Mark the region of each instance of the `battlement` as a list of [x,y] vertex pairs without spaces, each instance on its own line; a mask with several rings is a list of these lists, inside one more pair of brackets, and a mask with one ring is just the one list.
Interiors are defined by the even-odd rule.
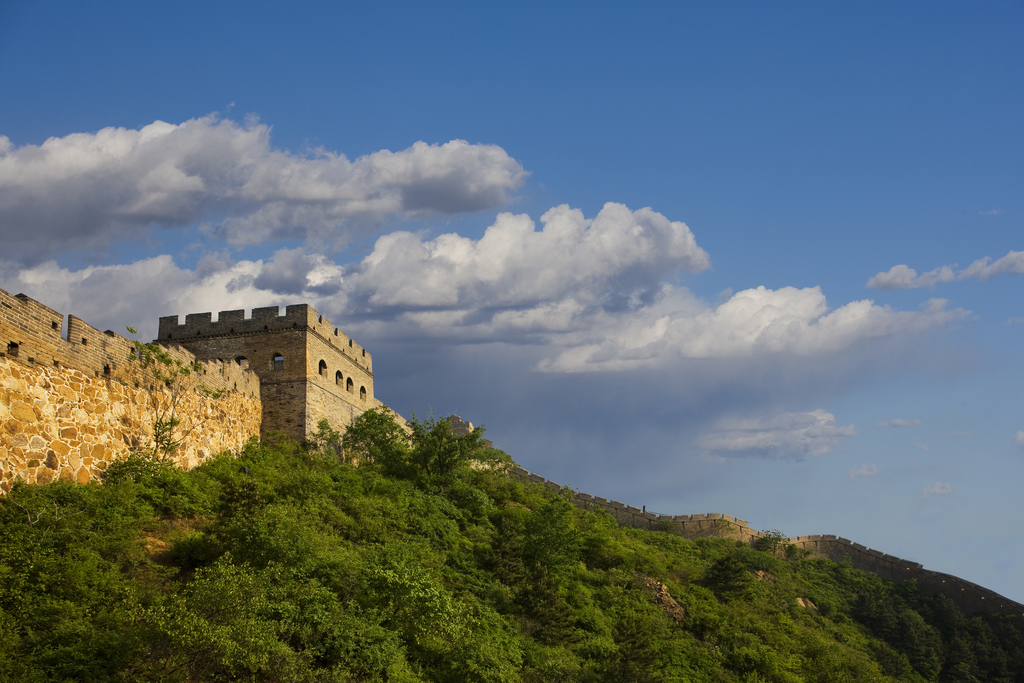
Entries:
[[212,312],[186,314],[184,324],[180,324],[180,316],[164,316],[159,319],[158,342],[179,342],[218,337],[261,334],[298,330],[310,331],[320,337],[332,348],[372,373],[372,355],[308,304],[296,304],[286,306],[284,315],[280,315],[280,307],[276,306],[256,308],[251,309],[251,317],[245,318],[245,309],[221,311],[217,314],[218,319],[214,322]]

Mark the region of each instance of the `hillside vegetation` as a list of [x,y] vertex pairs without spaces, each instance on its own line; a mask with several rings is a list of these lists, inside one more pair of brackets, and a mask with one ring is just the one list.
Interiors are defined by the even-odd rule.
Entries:
[[687,540],[669,533],[618,527],[608,515],[581,511],[551,490],[504,475],[507,455],[481,444],[479,432],[457,438],[446,421],[413,421],[411,438],[385,415],[371,410],[340,440],[325,424],[311,442],[251,442],[237,459],[224,455],[185,473],[141,453],[108,468],[105,485],[18,486],[0,502],[0,681],[490,681],[650,682],[665,681],[1024,681],[1024,636],[1020,616],[964,616],[945,597],[922,595],[911,582],[898,586],[840,564],[760,551],[722,539]]

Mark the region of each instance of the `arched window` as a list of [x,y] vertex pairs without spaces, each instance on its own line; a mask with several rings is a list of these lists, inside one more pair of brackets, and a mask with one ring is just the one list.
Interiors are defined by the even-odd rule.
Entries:
[[354,383],[351,377],[349,377],[346,382],[346,389],[347,391],[352,392],[354,387]]
[[342,373],[340,371],[336,371],[335,378],[336,385],[342,385],[343,379]]
[[284,363],[284,356],[278,353],[273,355],[273,370],[277,372],[283,371]]
[[321,376],[326,378],[328,373],[327,372],[327,364],[323,359],[319,363],[319,367],[318,371]]
[[364,401],[366,400],[367,394],[365,387],[361,386],[359,394],[360,394],[360,399]]

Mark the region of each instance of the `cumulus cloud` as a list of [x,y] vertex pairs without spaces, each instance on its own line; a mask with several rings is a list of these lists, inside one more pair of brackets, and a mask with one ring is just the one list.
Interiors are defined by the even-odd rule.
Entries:
[[907,427],[917,427],[922,425],[921,421],[916,419],[910,420],[904,420],[899,418],[895,418],[890,420],[876,423],[876,426],[881,427],[896,427],[900,428]]
[[932,485],[925,488],[923,492],[925,496],[936,495],[944,495],[949,494],[953,491],[951,484],[947,483],[937,482]]
[[[800,356],[836,354],[873,339],[922,331],[968,315],[963,309],[947,310],[943,299],[930,300],[920,311],[897,311],[864,299],[831,310],[820,288],[755,288],[729,294],[723,302],[712,306],[670,281],[681,271],[699,272],[709,267],[709,258],[687,226],[647,208],[633,211],[619,204],[607,204],[593,219],[563,205],[543,214],[540,229],[525,215],[500,214],[479,240],[448,233],[431,239],[401,231],[380,237],[371,253],[360,261],[343,265],[301,249],[281,249],[269,260],[233,262],[223,255],[209,255],[194,272],[176,267],[169,256],[125,266],[94,267],[71,273],[48,262],[32,268],[12,268],[6,281],[60,307],[60,301],[89,291],[90,282],[127,294],[119,306],[151,296],[152,305],[139,310],[196,311],[191,301],[239,301],[249,307],[267,302],[306,300],[324,313],[370,324],[377,339],[435,339],[442,343],[497,342],[530,346],[543,354],[537,369],[549,372],[621,371],[660,366],[682,359],[755,358],[766,354]],[[156,279],[145,270],[159,266],[163,273]],[[212,302],[214,310],[231,307]],[[134,286],[132,278],[149,280]],[[193,290],[204,287],[201,299]]]
[[975,261],[965,269],[955,272],[956,264],[942,266],[920,275],[913,269],[904,264],[893,266],[888,272],[880,272],[867,281],[866,287],[884,290],[919,288],[933,289],[936,283],[946,283],[974,278],[985,280],[1000,274],[1017,274],[1024,273],[1024,251],[1016,251],[1010,250],[1007,255],[993,262],[989,256]]
[[411,309],[436,309],[520,306],[576,298],[589,305],[600,299],[605,303],[628,305],[630,297],[640,297],[655,288],[663,277],[680,269],[699,273],[711,265],[707,253],[697,245],[693,234],[684,223],[674,222],[649,208],[632,211],[622,204],[607,203],[594,219],[586,219],[580,210],[563,205],[551,209],[541,216],[542,230],[526,215],[501,214],[478,241],[450,233],[428,241],[408,232],[397,232],[381,237],[369,255],[349,275],[351,293],[363,295],[371,306]]
[[1017,445],[1024,445],[1024,431],[1018,431],[1015,436],[1013,443]]
[[700,436],[697,440],[697,446],[708,453],[725,458],[753,456],[781,459],[809,456],[821,456],[829,453],[837,447],[841,437],[856,436],[854,425],[841,426],[837,423],[834,415],[820,409],[806,413],[786,413],[766,418],[726,418],[719,421],[713,430]]
[[852,480],[861,477],[865,477],[876,476],[879,471],[877,465],[871,464],[864,464],[858,468],[851,469],[847,476],[848,479]]
[[322,148],[302,155],[271,148],[270,127],[253,119],[241,124],[212,115],[175,124],[158,121],[137,130],[113,128],[49,139],[40,145],[13,146],[8,138],[0,136],[0,224],[5,226],[6,257],[27,260],[68,249],[100,248],[115,240],[137,238],[150,226],[177,227],[205,220],[205,231],[240,246],[278,238],[342,241],[347,233],[339,228],[392,215],[406,216],[424,213],[456,214],[504,205],[526,176],[525,170],[500,147],[456,140],[431,145],[421,142],[399,152],[383,150],[353,160]]
[[946,300],[932,299],[918,312],[900,312],[867,300],[852,302],[831,311],[819,287],[800,289],[786,287],[775,290],[760,287],[739,292],[719,306],[710,309],[686,291],[665,286],[651,306],[624,315],[596,314],[601,323],[591,328],[591,334],[566,351],[540,366],[542,370],[568,372],[635,369],[673,358],[745,358],[775,354],[805,356],[836,353],[867,340],[925,330],[968,315],[963,309],[945,310]]

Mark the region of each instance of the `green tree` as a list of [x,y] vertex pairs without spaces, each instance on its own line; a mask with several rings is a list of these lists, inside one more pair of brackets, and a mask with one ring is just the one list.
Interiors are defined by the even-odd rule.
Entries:
[[345,459],[356,464],[372,464],[377,466],[387,474],[404,477],[409,466],[409,434],[396,420],[393,412],[386,408],[372,408],[359,416],[346,430],[342,440],[342,445]]

